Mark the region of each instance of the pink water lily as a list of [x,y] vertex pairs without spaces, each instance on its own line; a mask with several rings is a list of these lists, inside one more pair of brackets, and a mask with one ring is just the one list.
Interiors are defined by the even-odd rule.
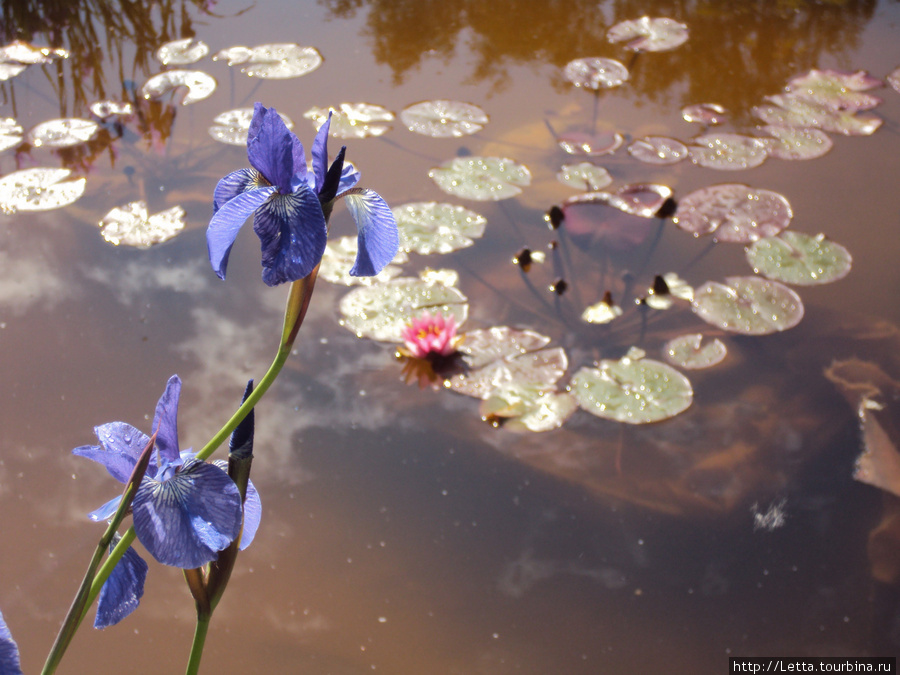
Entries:
[[452,314],[445,317],[439,312],[433,316],[430,312],[426,311],[421,315],[412,320],[402,331],[402,336],[405,342],[406,352],[410,357],[422,359],[432,356],[448,356],[456,352],[456,333],[457,327],[455,319]]

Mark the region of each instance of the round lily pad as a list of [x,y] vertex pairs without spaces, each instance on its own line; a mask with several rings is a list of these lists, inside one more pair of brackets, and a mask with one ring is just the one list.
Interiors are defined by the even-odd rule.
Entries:
[[4,118],[0,120],[0,152],[19,145],[23,139],[23,129],[14,118]]
[[770,140],[766,139],[768,154],[773,157],[785,160],[806,160],[820,157],[829,151],[833,144],[830,137],[824,132],[819,129],[812,128],[792,127],[781,125],[766,125],[760,129],[774,138]]
[[147,205],[144,201],[137,201],[110,210],[99,223],[104,239],[114,245],[123,245],[144,248],[169,240],[183,230],[185,223],[185,212],[179,205],[150,216]]
[[98,133],[99,126],[96,122],[78,118],[62,118],[51,120],[38,124],[28,132],[28,140],[34,147],[69,147],[89,141]]
[[829,240],[822,234],[814,236],[798,232],[786,231],[777,236],[761,239],[755,242],[746,251],[748,261],[757,273],[762,274],[768,278],[795,285],[811,285],[828,283],[841,279],[849,273],[852,265],[851,255],[843,246]]
[[472,370],[477,369],[494,361],[511,358],[542,349],[548,345],[551,339],[534,331],[517,329],[506,326],[495,326],[490,328],[470,331],[463,334],[458,351],[464,354],[468,365]]
[[673,219],[677,226],[698,236],[712,233],[718,241],[747,244],[764,237],[774,236],[789,225],[793,214],[790,205],[784,196],[768,190],[751,188],[741,184],[721,184],[698,190],[681,199]]
[[38,167],[17,171],[0,178],[0,212],[10,214],[20,211],[34,211],[54,209],[69,205],[82,196],[86,183],[86,178],[80,178],[70,181],[63,181],[71,174],[71,170]]
[[507,158],[469,156],[471,157],[458,157],[443,163],[440,167],[431,169],[429,175],[439,188],[448,193],[460,197],[481,201],[495,201],[513,197],[521,193],[521,187],[530,185],[531,175],[525,166]]
[[727,354],[727,350],[723,342],[717,338],[704,342],[704,336],[700,333],[683,335],[667,342],[663,348],[663,356],[671,364],[687,369],[701,369],[713,366],[721,362]]
[[406,325],[426,312],[434,313],[441,312],[445,317],[452,314],[458,326],[466,320],[468,309],[467,299],[457,288],[410,277],[400,277],[378,285],[356,287],[342,298],[339,307],[342,318],[339,323],[360,337],[367,337],[376,340],[403,343],[402,330]]
[[208,54],[209,48],[207,44],[199,40],[196,41],[192,38],[185,38],[166,43],[159,48],[156,53],[156,58],[164,65],[187,65],[197,62]]
[[900,66],[887,76],[886,80],[889,85],[896,91],[900,94]]
[[[470,371],[455,376],[449,380],[449,386],[454,392],[482,399],[486,399],[500,387],[525,387],[551,391],[568,368],[568,361],[563,348],[556,347],[510,355],[494,359],[482,364],[486,356],[476,354],[474,359],[466,359],[468,363],[477,362],[478,366],[470,366]],[[461,346],[466,344],[466,335],[462,337]]]
[[217,85],[215,79],[201,71],[177,70],[171,70],[157,74],[146,81],[141,89],[141,95],[147,99],[157,99],[175,90],[184,87],[188,89],[187,93],[181,101],[181,105],[188,105],[208,98],[214,91]]
[[596,191],[608,186],[613,182],[612,177],[606,169],[587,162],[582,162],[577,164],[563,165],[561,169],[557,174],[557,180],[561,183],[570,187],[587,191]]
[[682,110],[682,116],[685,121],[692,123],[697,123],[709,126],[721,124],[727,120],[727,110],[722,106],[715,103],[703,103],[686,106]]
[[595,90],[619,86],[629,79],[628,69],[619,61],[603,57],[576,58],[564,67],[564,77],[577,87],[583,87]]
[[251,77],[258,77],[268,79],[283,79],[299,77],[312,72],[320,66],[323,60],[321,54],[313,47],[298,45],[294,43],[273,43],[250,48],[238,46],[222,50],[213,57],[214,60],[225,59],[229,66],[241,65],[241,72]]
[[688,38],[688,31],[686,25],[669,18],[653,18],[645,16],[638,19],[622,21],[611,27],[607,34],[607,38],[611,43],[626,42],[625,48],[635,51],[646,51],[650,52],[670,50],[684,43]]
[[421,102],[410,106],[400,112],[400,118],[410,131],[435,138],[459,137],[472,134],[482,129],[488,121],[488,117],[482,109],[475,105],[459,101],[445,100],[433,100]]
[[390,122],[395,118],[393,113],[379,105],[364,103],[341,103],[338,109],[330,108],[312,108],[304,113],[304,117],[313,121],[317,130],[328,119],[329,111],[332,112],[330,136],[340,138],[363,138],[371,136],[380,136],[390,129]]
[[[247,137],[254,110],[250,108],[240,108],[221,113],[213,119],[213,125],[208,129],[212,138],[223,143],[241,146],[245,146],[247,142]],[[284,121],[288,129],[293,129],[293,122],[285,115],[279,113],[279,117]]]
[[483,235],[487,220],[482,216],[461,206],[443,203],[429,202],[413,202],[392,209],[400,234],[401,250],[423,254],[446,253],[470,246]]
[[373,277],[365,276],[351,276],[349,272],[356,260],[358,249],[358,241],[356,236],[329,237],[320,265],[318,277],[332,283],[348,286],[377,284],[398,276],[402,270],[397,265],[407,262],[407,256],[403,251],[399,251],[392,262],[397,264],[390,264],[383,268],[379,274]]
[[752,108],[753,114],[768,124],[772,124],[799,127],[814,127],[828,132],[849,135],[871,135],[881,126],[882,120],[874,114],[858,114],[852,110],[836,109],[791,93],[766,97],[769,103]]
[[635,140],[628,148],[628,152],[637,159],[644,162],[654,164],[669,164],[679,162],[688,156],[689,152],[687,146],[677,140],[665,137],[651,136]]
[[724,330],[749,335],[762,335],[786,330],[798,324],[805,311],[800,297],[791,289],[778,282],[755,276],[729,277],[724,283],[708,282],[695,290],[693,308],[694,312],[705,321]]
[[631,353],[619,360],[601,360],[595,368],[582,368],[573,376],[569,389],[581,408],[598,417],[633,424],[641,424],[661,421],[677,415],[687,409],[692,403],[693,393],[690,383],[685,376],[667,364],[643,357],[636,353]]
[[696,164],[709,168],[720,170],[741,170],[755,167],[763,163],[767,155],[765,141],[757,138],[731,133],[715,133],[699,136],[692,140],[693,144],[690,148],[691,157]]
[[807,73],[790,80],[786,88],[791,94],[837,110],[858,111],[874,108],[881,103],[881,99],[873,95],[864,93],[866,90],[882,86],[882,82],[863,71],[852,73],[828,69],[824,70],[812,69]]
[[595,156],[610,154],[616,151],[622,144],[624,140],[621,134],[611,131],[603,131],[595,133],[590,133],[578,131],[564,133],[556,138],[557,142],[562,149],[569,154]]
[[479,405],[479,412],[484,419],[490,420],[500,418],[504,420],[503,429],[520,432],[541,432],[559,428],[574,412],[578,406],[571,394],[545,390],[533,386],[514,384],[498,387]]

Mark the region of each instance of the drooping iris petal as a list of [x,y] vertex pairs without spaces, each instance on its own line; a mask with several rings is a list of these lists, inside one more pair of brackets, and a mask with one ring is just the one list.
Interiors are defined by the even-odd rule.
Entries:
[[[248,480],[247,490],[243,508],[243,525],[239,549],[244,550],[252,543],[259,526],[261,519],[261,513],[262,509],[260,496],[252,481]],[[216,460],[212,463],[227,472],[228,462],[224,460]]]
[[22,675],[18,647],[13,639],[4,619],[0,612],[0,673],[7,675]]
[[197,568],[216,559],[219,552],[240,534],[242,512],[240,495],[237,487],[224,471],[214,465],[197,460],[190,460],[168,480],[162,482],[145,479],[136,492],[132,507],[134,527],[139,541],[158,562],[182,568]]
[[268,186],[241,193],[221,206],[216,212],[209,224],[207,231],[207,239],[210,262],[215,272],[221,279],[225,278],[229,255],[240,228],[251,215],[276,192],[276,187]]
[[347,206],[358,228],[358,252],[356,261],[350,272],[351,276],[373,276],[391,262],[396,254],[399,246],[399,237],[393,213],[383,198],[371,190],[365,189],[345,196]]
[[295,167],[295,145],[299,147],[299,155],[303,155],[302,146],[297,138],[287,127],[274,108],[266,108],[257,102],[248,135],[248,157],[250,164],[283,194],[291,193],[291,183],[295,171],[306,173],[305,158]]
[[148,569],[148,565],[133,548],[129,547],[114,568],[107,580],[102,587],[99,595],[97,612],[94,623],[94,628],[101,629],[116,624],[133,612],[137,608],[144,591],[144,585]]
[[177,462],[180,457],[177,430],[177,410],[182,384],[180,378],[174,374],[168,381],[164,392],[157,404],[153,424],[153,432],[157,434],[156,439],[156,447],[159,452],[159,457],[167,463]]
[[[95,427],[95,432],[101,444],[100,446],[81,446],[73,450],[73,454],[90,459],[103,465],[112,476],[122,483],[126,482],[130,476],[139,456],[149,441],[149,437],[130,425],[122,422],[114,422]],[[152,462],[148,470],[148,475],[153,475],[155,468]]]
[[110,520],[117,510],[122,499],[121,493],[109,501],[99,508],[93,511],[88,514],[89,519],[95,522],[104,522]]
[[263,281],[270,286],[306,277],[318,264],[324,252],[327,239],[327,225],[317,195],[304,183],[293,194],[277,195],[257,210],[254,219],[254,229],[261,242],[263,274]]
[[223,205],[241,193],[257,187],[263,187],[260,178],[259,172],[254,169],[245,168],[232,172],[220,180],[215,189],[213,199],[213,205],[214,213],[218,211]]

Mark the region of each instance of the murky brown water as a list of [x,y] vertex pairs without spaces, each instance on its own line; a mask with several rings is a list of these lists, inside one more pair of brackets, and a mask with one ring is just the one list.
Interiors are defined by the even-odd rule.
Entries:
[[[559,431],[522,436],[482,423],[474,400],[404,384],[391,347],[356,338],[337,324],[336,305],[347,289],[320,283],[287,371],[260,407],[254,480],[264,500],[264,521],[213,621],[204,672],[452,674],[725,673],[728,655],[892,655],[900,651],[898,590],[872,579],[866,541],[882,517],[883,493],[850,477],[860,438],[853,412],[821,373],[833,359],[859,356],[898,379],[899,267],[900,94],[883,88],[882,128],[871,137],[836,137],[830,154],[807,162],[768,161],[757,169],[724,173],[684,163],[659,168],[633,161],[624,151],[597,159],[617,182],[665,182],[680,196],[713,183],[741,182],[782,192],[794,206],[794,230],[827,233],[855,256],[852,274],[836,284],[800,290],[808,312],[797,329],[765,338],[731,338],[727,363],[692,376],[696,399],[690,411],[663,424],[626,428],[579,413]],[[453,2],[309,2],[214,2],[207,13],[188,3],[102,12],[101,3],[85,2],[64,22],[65,9],[6,3],[1,11],[5,35],[72,49],[74,56],[59,67],[35,68],[0,86],[0,112],[27,127],[54,117],[87,116],[86,104],[158,72],[151,53],[166,40],[195,34],[212,48],[290,41],[317,47],[326,62],[303,79],[257,81],[208,59],[196,66],[216,77],[220,87],[209,99],[187,107],[149,105],[146,131],[60,153],[38,149],[0,154],[2,174],[28,166],[69,166],[89,180],[85,197],[61,211],[0,217],[1,512],[0,608],[19,643],[26,672],[38,671],[100,533],[83,515],[112,496],[115,486],[100,468],[70,456],[69,449],[93,441],[92,426],[117,419],[145,427],[168,375],[178,372],[186,382],[180,422],[183,446],[201,447],[237,401],[246,379],[263,375],[276,346],[285,291],[261,284],[256,239],[242,232],[224,283],[208,269],[204,236],[216,179],[247,162],[244,150],[212,142],[206,130],[215,114],[260,100],[293,118],[302,141],[309,143],[313,130],[301,114],[310,107],[365,101],[397,111],[419,100],[441,98],[476,102],[492,116],[484,132],[458,140],[428,139],[407,132],[398,121],[382,139],[348,140],[348,156],[389,203],[448,199],[427,177],[428,169],[463,152],[514,157],[531,168],[535,183],[514,201],[464,204],[489,218],[486,236],[473,247],[441,258],[412,257],[408,273],[429,265],[457,268],[471,306],[469,327],[511,324],[544,332],[568,349],[573,366],[622,353],[638,332],[612,331],[600,339],[558,320],[529,290],[509,258],[522,247],[543,248],[552,238],[541,215],[571,193],[553,177],[566,158],[546,130],[583,127],[593,115],[593,97],[565,83],[561,67],[576,57],[624,54],[605,40],[609,25],[645,13],[687,22],[690,41],[671,52],[640,55],[627,85],[600,95],[597,125],[635,138],[652,132],[687,139],[697,131],[681,119],[680,107],[713,99],[732,110],[735,130],[752,130],[750,108],[810,67],[864,70],[881,79],[900,64],[898,2]],[[103,633],[86,628],[77,636],[60,673],[132,672],[180,672],[191,642],[193,606],[178,571],[152,565],[139,613]],[[154,212],[179,204],[187,211],[187,232],[146,251],[109,246],[94,225],[112,207],[143,198]],[[718,249],[688,267],[706,245],[668,225],[650,263],[654,273],[679,269],[691,284],[747,272],[740,247]],[[589,254],[575,250],[571,280],[587,302],[599,299],[601,276]],[[664,340],[699,322],[688,314],[650,330],[641,346],[656,353]],[[779,505],[787,519],[776,530],[754,529],[754,503],[758,514]],[[541,289],[554,278],[549,263],[528,277]],[[351,233],[347,211],[338,208],[332,227]],[[564,312],[575,312],[574,291],[560,299]],[[626,256],[612,262],[618,271],[636,263]]]

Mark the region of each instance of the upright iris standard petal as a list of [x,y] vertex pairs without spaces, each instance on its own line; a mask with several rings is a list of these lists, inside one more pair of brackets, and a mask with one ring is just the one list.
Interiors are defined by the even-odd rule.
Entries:
[[[141,453],[149,441],[149,437],[131,425],[121,422],[114,422],[95,427],[95,432],[101,444],[100,446],[81,446],[73,450],[73,454],[90,459],[103,465],[114,478],[123,483],[128,480]],[[149,467],[148,474],[153,475]]]
[[0,615],[0,672],[4,675],[23,675],[20,664],[19,651],[17,645],[13,639],[1,612]]
[[[266,108],[257,102],[248,135],[248,157],[250,164],[283,194],[289,194],[292,188],[291,184],[296,172],[306,173],[306,164],[302,146],[297,138],[287,127],[274,108]],[[295,167],[295,154],[302,159]]]
[[189,460],[169,479],[161,482],[145,478],[136,492],[132,506],[134,527],[139,540],[158,562],[182,568],[196,568],[215,560],[219,552],[231,543],[240,533],[242,513],[241,497],[236,486],[226,473],[214,465],[197,460]]
[[239,194],[227,202],[218,209],[209,224],[207,231],[207,239],[210,262],[214,270],[221,280],[225,278],[227,265],[230,252],[239,231],[246,220],[276,192],[276,188],[272,186],[267,186]]
[[374,276],[390,263],[398,250],[399,238],[395,219],[387,203],[374,191],[366,189],[349,193],[344,196],[348,208],[358,228],[358,251],[355,263],[350,272],[351,276]]
[[101,629],[116,624],[137,609],[144,592],[144,586],[148,568],[147,564],[132,547],[128,547],[125,553],[116,565],[101,589],[98,599],[98,605],[94,623],[94,628]]
[[325,184],[325,178],[328,167],[328,161],[327,140],[330,129],[331,113],[330,111],[328,117],[318,130],[311,149],[314,181],[314,183],[310,186],[320,194]]
[[180,464],[180,451],[178,442],[177,419],[177,409],[180,397],[182,383],[178,375],[173,375],[168,381],[165,390],[156,407],[152,430],[156,435],[156,447],[159,453],[159,458],[163,461],[170,464],[176,462]]

